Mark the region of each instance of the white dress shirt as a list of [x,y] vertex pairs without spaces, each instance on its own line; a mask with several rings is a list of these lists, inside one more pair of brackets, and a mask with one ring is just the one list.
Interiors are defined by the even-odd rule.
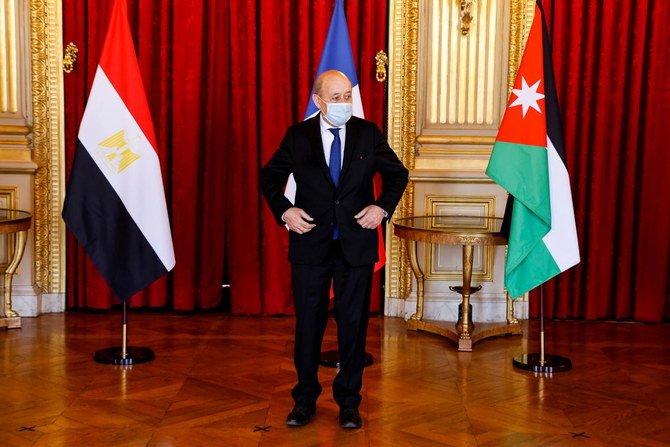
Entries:
[[[321,135],[326,163],[329,167],[330,161],[330,157],[331,147],[334,140],[334,134],[328,129],[334,128],[338,128],[332,126],[325,121],[322,115],[320,117],[320,125]],[[346,135],[346,124],[340,128],[339,134],[341,143],[340,160],[340,168],[342,165],[344,156],[344,152]]]

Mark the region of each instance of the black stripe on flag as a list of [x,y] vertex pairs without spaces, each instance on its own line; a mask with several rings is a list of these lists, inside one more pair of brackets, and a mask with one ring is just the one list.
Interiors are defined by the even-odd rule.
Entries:
[[546,124],[547,134],[558,154],[562,160],[564,165],[566,165],[559,106],[555,83],[552,59],[551,54],[552,53],[550,39],[546,25],[542,3],[538,0],[537,3],[541,14],[543,51],[543,66],[545,86]]
[[122,300],[127,299],[167,272],[163,264],[123,204],[119,197],[82,144],[78,139],[78,146],[71,173],[62,215],[64,220],[116,295]]

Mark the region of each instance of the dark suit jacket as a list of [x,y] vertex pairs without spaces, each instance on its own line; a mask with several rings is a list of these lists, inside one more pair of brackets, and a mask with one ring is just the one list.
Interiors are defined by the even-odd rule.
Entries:
[[[286,210],[293,206],[284,195],[284,190],[289,174],[293,172],[297,186],[295,206],[303,209],[313,218],[316,225],[312,230],[304,234],[289,232],[289,260],[294,263],[317,265],[324,261],[332,242],[333,225],[337,224],[343,253],[348,263],[355,266],[373,263],[378,260],[377,229],[362,229],[353,216],[369,205],[374,204],[381,207],[391,216],[405,189],[408,179],[408,172],[397,157],[376,125],[368,121],[354,117],[347,122],[343,164],[338,187],[334,187],[325,158],[320,130],[320,116],[318,115],[288,128],[278,149],[261,171],[261,189],[278,223],[284,225],[281,217]],[[382,176],[382,192],[378,199],[374,199],[373,178],[377,171]]]

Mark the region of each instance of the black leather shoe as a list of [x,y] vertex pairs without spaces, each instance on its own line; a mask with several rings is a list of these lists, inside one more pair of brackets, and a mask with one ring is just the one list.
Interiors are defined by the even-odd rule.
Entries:
[[311,417],[315,415],[315,408],[302,404],[296,404],[291,411],[287,417],[286,422],[286,426],[302,426],[307,425],[310,421]]
[[353,429],[362,427],[362,421],[361,417],[357,408],[346,408],[340,409],[339,416],[339,423],[342,428]]

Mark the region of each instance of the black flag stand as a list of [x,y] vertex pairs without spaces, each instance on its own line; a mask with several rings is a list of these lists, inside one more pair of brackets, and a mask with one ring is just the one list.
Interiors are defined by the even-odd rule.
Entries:
[[97,363],[120,365],[132,365],[147,362],[154,359],[154,353],[150,348],[127,346],[127,331],[128,309],[127,300],[123,300],[122,327],[122,346],[111,347],[96,351],[94,358]]
[[572,367],[570,359],[561,356],[549,354],[545,354],[544,333],[544,286],[540,285],[540,353],[531,353],[521,354],[513,358],[513,366],[517,368],[529,371],[544,373],[562,372],[569,371]]

